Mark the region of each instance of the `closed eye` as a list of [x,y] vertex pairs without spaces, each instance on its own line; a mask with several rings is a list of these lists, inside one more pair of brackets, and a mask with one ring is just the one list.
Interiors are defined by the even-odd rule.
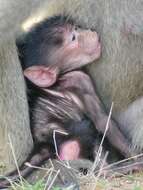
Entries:
[[73,42],[76,38],[75,34],[73,34],[72,39]]

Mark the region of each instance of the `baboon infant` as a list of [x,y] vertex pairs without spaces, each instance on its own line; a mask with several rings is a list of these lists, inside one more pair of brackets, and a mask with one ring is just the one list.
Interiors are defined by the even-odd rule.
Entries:
[[[108,116],[105,112],[102,104],[95,91],[91,80],[89,76],[79,69],[84,66],[99,58],[101,53],[101,47],[98,35],[95,31],[87,30],[77,27],[72,20],[64,16],[59,15],[46,20],[36,25],[25,37],[22,42],[18,43],[19,50],[25,77],[27,78],[28,94],[31,119],[31,129],[36,148],[40,148],[39,153],[34,155],[31,159],[30,162],[35,165],[39,164],[44,160],[55,156],[54,140],[53,135],[54,131],[59,131],[63,133],[56,133],[56,140],[58,148],[58,154],[61,160],[71,160],[81,158],[86,158],[93,159],[95,155],[94,150],[95,143],[98,138],[97,131],[100,135],[104,133]],[[122,134],[113,120],[110,120],[109,124],[109,128],[106,135],[109,142],[122,154],[126,157],[130,156],[129,146],[128,142]],[[27,175],[31,170],[31,168],[27,168],[23,170],[22,175]],[[66,132],[67,135],[61,134]]]
[[[85,116],[91,119],[97,129],[100,133],[104,133],[105,127],[107,120],[107,116],[102,108],[101,102],[100,101],[96,94],[89,76],[82,71],[76,70],[99,58],[101,51],[101,47],[97,33],[94,31],[81,29],[76,26],[73,21],[64,16],[59,15],[46,20],[33,28],[26,37],[20,46],[25,78],[26,77],[29,81],[30,100],[31,118],[31,123],[33,136],[36,143],[45,143],[51,140],[50,136],[53,134],[53,130],[60,130],[72,134],[75,129],[70,131],[70,127],[67,127],[74,121],[81,121]],[[128,148],[128,143],[118,129],[114,122],[111,120],[109,131],[107,132],[107,136],[112,145],[119,149],[125,156],[130,155]],[[78,140],[74,139],[63,143],[58,143],[61,145],[59,149],[60,157],[64,158],[68,156],[70,158],[70,154],[68,149],[68,155],[66,155],[67,147],[74,147],[75,151],[75,158],[79,158],[81,151]],[[60,133],[61,139],[65,138]],[[117,145],[113,142],[116,138]],[[80,131],[82,131],[81,127]]]

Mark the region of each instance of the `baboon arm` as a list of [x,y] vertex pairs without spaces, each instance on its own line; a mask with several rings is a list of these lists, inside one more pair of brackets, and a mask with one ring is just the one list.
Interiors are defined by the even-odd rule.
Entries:
[[[94,122],[95,126],[100,133],[104,134],[106,128],[106,124],[108,119],[108,116],[104,110],[104,108],[94,89],[93,84],[89,76],[86,74],[80,71],[74,71],[64,75],[60,83],[61,86],[69,89],[70,88],[75,88],[77,89],[77,93],[83,102],[84,104],[84,110],[89,117]],[[106,134],[107,137],[111,144],[121,152],[124,156],[128,157],[132,156],[131,155],[129,147],[129,143],[119,129],[116,123],[111,119],[109,122],[109,128]]]
[[[99,99],[96,94],[97,93],[92,94],[84,95],[84,100],[86,109],[89,116],[91,118],[95,125],[97,129],[100,133],[104,134],[104,133],[106,129],[106,125],[108,120],[108,116],[104,111],[103,107]],[[117,125],[111,118],[109,121],[108,129],[106,133],[106,135],[110,143],[116,148],[126,157],[130,157],[131,155],[129,147],[129,143],[123,134],[122,134]]]

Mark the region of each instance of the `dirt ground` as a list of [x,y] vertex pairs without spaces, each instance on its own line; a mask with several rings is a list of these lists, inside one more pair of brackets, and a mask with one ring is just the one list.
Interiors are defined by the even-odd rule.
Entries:
[[85,179],[83,182],[81,180],[80,189],[83,190],[143,190],[143,174],[136,174],[132,175],[128,175],[123,177],[108,179],[99,179],[97,183],[97,185],[95,185],[95,180],[93,179],[88,179],[88,181],[87,183]]

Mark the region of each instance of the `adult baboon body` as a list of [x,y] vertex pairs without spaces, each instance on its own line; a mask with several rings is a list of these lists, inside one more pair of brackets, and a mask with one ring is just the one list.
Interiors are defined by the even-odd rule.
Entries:
[[[27,101],[26,97],[24,81],[22,72],[18,57],[15,43],[15,39],[16,35],[19,35],[21,23],[29,16],[32,10],[38,8],[41,2],[39,1],[25,0],[21,2],[17,0],[6,1],[0,0],[0,174],[4,174],[13,170],[15,167],[14,159],[11,153],[11,149],[9,143],[9,136],[12,142],[12,145],[15,151],[15,155],[19,165],[26,159],[28,155],[31,151],[33,144],[29,126],[29,121]],[[47,1],[43,1],[43,5],[44,3]]]

